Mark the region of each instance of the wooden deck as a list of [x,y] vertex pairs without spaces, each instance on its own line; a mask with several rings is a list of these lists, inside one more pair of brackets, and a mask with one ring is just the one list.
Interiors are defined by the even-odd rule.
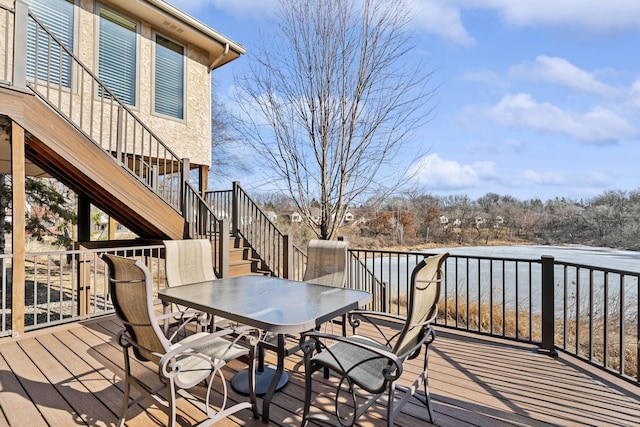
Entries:
[[[640,387],[632,385],[564,356],[553,358],[537,353],[532,346],[474,336],[440,329],[430,357],[430,386],[436,414],[436,426],[574,426],[579,425],[602,426],[637,426],[640,419]],[[113,315],[102,318],[33,332],[16,339],[8,338],[0,339],[0,426],[62,426],[83,425],[98,426],[115,425],[122,398],[122,353],[114,338],[121,325]],[[291,378],[290,383],[275,396],[271,408],[271,425],[290,426],[300,425],[304,379],[300,354],[287,358],[286,366]],[[167,419],[163,412],[144,403],[128,413],[127,426],[162,426]],[[410,402],[396,422],[400,426],[427,425],[425,410],[416,404]],[[249,410],[245,410],[218,424],[222,426],[263,426],[261,421],[253,419]],[[201,418],[187,400],[180,399],[179,425],[195,425]],[[380,407],[368,413],[361,426],[384,425],[384,410]],[[329,399],[321,395],[329,390],[320,375],[315,388],[315,406],[329,405]],[[229,365],[229,376],[243,365]],[[146,372],[152,382],[158,378],[149,368]],[[244,399],[238,395],[233,395],[233,399]]]

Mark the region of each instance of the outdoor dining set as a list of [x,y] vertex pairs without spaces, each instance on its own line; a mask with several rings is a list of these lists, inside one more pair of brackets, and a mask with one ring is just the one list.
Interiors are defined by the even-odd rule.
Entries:
[[[313,420],[328,420],[345,426],[352,424],[386,393],[386,423],[390,426],[405,403],[414,396],[424,402],[424,421],[434,422],[427,384],[428,349],[435,337],[432,323],[435,319],[440,291],[441,269],[446,253],[424,259],[413,269],[405,316],[366,310],[372,299],[371,293],[347,286],[349,265],[348,242],[315,240],[309,242],[304,280],[298,281],[261,275],[216,278],[211,265],[211,243],[205,239],[165,241],[166,285],[154,295],[152,275],[144,263],[135,259],[105,254],[101,256],[108,266],[110,293],[117,316],[124,326],[117,339],[124,353],[125,386],[119,424],[124,425],[129,407],[151,401],[168,414],[168,425],[176,425],[176,401],[183,396],[194,397],[187,391],[204,384],[206,392],[199,406],[207,418],[200,425],[211,425],[239,411],[248,409],[265,423],[270,422],[270,405],[275,394],[288,383],[288,375],[285,369],[285,358],[294,352],[302,351],[305,382],[305,390],[302,426]],[[335,381],[335,391],[330,398],[340,402],[331,415],[314,406],[312,385],[316,371]],[[137,375],[131,364],[136,360],[155,365],[161,382],[151,385]],[[403,369],[404,360],[423,357],[423,369],[418,374]],[[227,380],[223,367],[235,360],[244,362],[246,367]],[[265,366],[264,351],[274,351],[277,357],[276,366]],[[246,400],[229,399],[229,385]],[[401,387],[400,377],[414,381],[410,387]],[[156,295],[162,302],[163,312],[159,313],[154,302]],[[335,325],[341,333],[333,333]],[[215,406],[210,402],[217,395]],[[262,398],[261,408],[257,396]]]

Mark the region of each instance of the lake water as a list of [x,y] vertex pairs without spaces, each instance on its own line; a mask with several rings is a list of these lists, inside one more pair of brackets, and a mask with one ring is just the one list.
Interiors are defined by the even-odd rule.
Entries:
[[[467,262],[457,262],[452,257],[447,262],[446,292],[468,293],[472,299],[486,299],[490,289],[499,290],[506,306],[511,308],[517,305],[531,305],[532,312],[538,312],[540,305],[541,267],[539,263],[533,263],[529,272],[529,263],[519,263],[516,272],[515,262],[504,264],[504,272],[502,263],[494,263],[490,271],[487,262],[481,262],[481,272],[477,260],[471,259]],[[640,273],[640,252],[581,246],[528,246],[488,246],[441,248],[419,251],[426,253],[441,253],[447,251],[453,256],[468,257],[488,257],[498,259],[511,259],[538,260],[545,255],[552,256],[558,261],[612,269]],[[421,257],[369,259],[366,263],[387,286],[392,295],[399,291],[402,295],[407,288],[410,272]],[[623,284],[615,286],[617,275],[611,276],[611,288],[608,295],[604,295],[602,285],[604,276],[596,273],[593,280],[596,285],[593,291],[595,297],[605,300],[614,300],[621,292],[628,296],[637,296],[638,282],[633,276],[626,276]],[[566,291],[570,294],[576,293],[576,286],[580,286],[581,295],[588,295],[589,270],[581,270],[579,280],[575,269],[570,269],[565,272],[560,267],[556,272],[555,287],[559,297],[563,293],[564,273],[572,287]]]
[[537,259],[544,255],[552,256],[558,261],[584,264],[592,266],[640,272],[640,252],[620,250],[605,248],[582,246],[560,246],[529,245],[525,246],[487,246],[443,248],[433,251],[442,252],[447,251],[454,255],[483,256],[499,258],[508,258]]

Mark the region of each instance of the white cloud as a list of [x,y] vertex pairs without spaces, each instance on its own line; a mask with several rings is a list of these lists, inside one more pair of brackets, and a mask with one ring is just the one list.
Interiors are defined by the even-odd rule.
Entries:
[[630,123],[611,110],[601,107],[594,107],[588,113],[578,114],[566,111],[548,103],[537,103],[529,94],[521,93],[514,95],[507,95],[496,105],[487,109],[488,116],[502,124],[513,127],[522,127],[542,131],[566,135],[583,142],[599,144],[614,143],[626,138],[634,136],[636,132]]
[[614,183],[614,179],[613,178],[617,176],[616,170],[609,170],[605,172],[603,171],[588,171],[582,175],[582,179],[585,184],[591,186],[597,187],[601,189],[604,187],[608,187]]
[[436,190],[457,190],[481,187],[483,182],[496,180],[498,175],[495,169],[495,163],[488,161],[481,161],[466,165],[462,165],[455,161],[441,159],[438,154],[431,154],[421,159],[411,170],[409,174],[416,174],[415,178],[419,183],[427,185],[430,188]]
[[564,185],[565,181],[562,175],[558,173],[551,172],[543,173],[539,173],[532,170],[526,170],[523,174],[523,178],[527,181],[533,184],[538,185],[551,185],[549,186]]
[[640,79],[638,79],[632,84],[630,92],[630,102],[632,106],[636,108],[640,108]]
[[464,46],[471,46],[475,44],[474,40],[467,32],[462,22],[460,8],[446,0],[408,0],[411,9],[413,9],[414,22],[416,26],[428,32],[435,34],[439,37],[450,42]]
[[559,85],[566,86],[578,91],[596,94],[603,96],[609,96],[617,93],[616,89],[597,80],[594,74],[581,69],[575,66],[565,59],[541,55],[536,58],[535,62],[519,64],[511,67],[508,72],[511,77],[529,79],[539,81],[548,81]]
[[[479,0],[470,3],[477,7],[495,9],[499,11],[508,24],[516,26],[535,26],[539,25],[568,26],[583,30],[591,30],[617,32],[637,28],[640,24],[640,3],[636,0],[555,0],[519,1],[507,0]],[[470,4],[466,1],[456,2],[462,5]]]
[[461,17],[463,10],[493,10],[501,16],[506,25],[514,27],[549,26],[574,29],[587,32],[615,32],[635,30],[640,26],[640,1],[634,0],[534,0],[521,1],[515,0],[409,0],[414,12],[416,23],[426,31],[436,34],[443,39],[464,46],[474,45],[474,40],[465,27]]
[[478,70],[474,71],[470,71],[466,72],[461,75],[461,79],[468,81],[483,83],[491,87],[502,89],[506,89],[510,86],[509,82],[501,75],[497,73],[491,71],[485,70]]

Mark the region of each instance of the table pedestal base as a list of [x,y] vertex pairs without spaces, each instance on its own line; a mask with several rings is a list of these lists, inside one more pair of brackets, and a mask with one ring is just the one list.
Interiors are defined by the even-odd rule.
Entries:
[[[277,370],[275,366],[265,366],[261,372],[258,368],[256,368],[255,383],[255,392],[256,396],[262,396],[266,394]],[[236,373],[231,380],[231,384],[234,390],[239,393],[245,395],[249,395],[248,386],[248,368]],[[289,379],[287,372],[283,372],[276,386],[275,392],[281,389],[288,383]]]

